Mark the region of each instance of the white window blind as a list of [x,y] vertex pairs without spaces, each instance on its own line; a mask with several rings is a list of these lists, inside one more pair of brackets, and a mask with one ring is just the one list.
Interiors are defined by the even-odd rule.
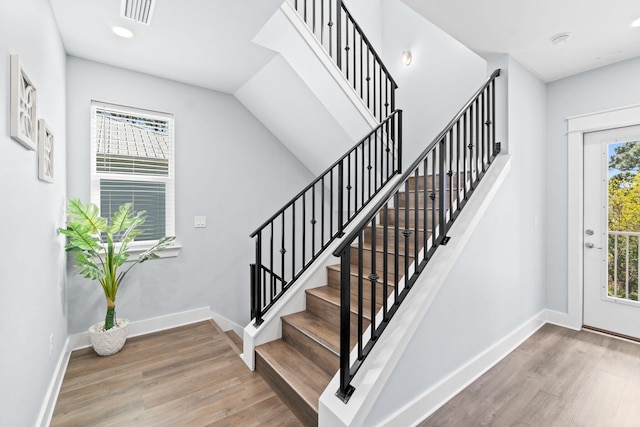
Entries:
[[165,236],[175,236],[174,157],[174,118],[171,114],[109,104],[94,101],[91,108],[92,122],[92,140],[91,155],[92,167],[91,200],[100,207],[101,216],[108,218],[124,203],[132,203],[135,211],[147,211],[147,218],[142,227],[144,231],[136,240],[145,242],[157,240]]

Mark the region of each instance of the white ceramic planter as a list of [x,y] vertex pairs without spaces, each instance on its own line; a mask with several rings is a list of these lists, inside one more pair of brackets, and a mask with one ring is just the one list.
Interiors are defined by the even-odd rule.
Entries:
[[100,322],[93,325],[89,328],[89,334],[92,345],[96,353],[101,356],[106,356],[114,354],[121,350],[125,343],[127,338],[129,321],[127,319],[117,318],[114,327],[109,330],[104,331],[104,322]]

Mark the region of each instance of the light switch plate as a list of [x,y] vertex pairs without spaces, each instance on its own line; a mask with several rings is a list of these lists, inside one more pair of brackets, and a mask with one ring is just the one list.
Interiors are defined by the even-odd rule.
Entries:
[[194,227],[197,228],[206,228],[206,216],[195,216],[194,221]]

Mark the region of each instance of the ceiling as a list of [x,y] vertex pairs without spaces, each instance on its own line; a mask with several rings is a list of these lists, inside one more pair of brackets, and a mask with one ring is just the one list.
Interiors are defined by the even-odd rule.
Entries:
[[[406,4],[487,60],[506,52],[542,80],[548,82],[640,55],[640,27],[631,27],[632,22],[640,17],[640,0],[513,0],[401,0]],[[569,42],[562,46],[555,46],[550,42],[553,35],[567,32],[574,33]]]
[[[253,37],[284,0],[159,0],[149,27],[120,17],[120,0],[50,0],[66,50],[71,55],[233,94],[276,54],[252,43]],[[640,17],[640,0],[535,0],[401,0],[406,4],[486,59],[507,53],[543,80],[547,82],[640,55],[640,28],[632,28],[629,23]],[[560,32],[573,32],[573,38],[565,46],[552,46],[550,38]],[[134,31],[135,37],[131,39],[120,38],[111,32],[112,25],[123,25]]]
[[[251,40],[284,0],[159,0],[152,16],[151,25],[141,24],[119,16],[121,0],[50,0],[66,51],[71,55],[228,93],[233,93],[275,56],[274,52],[251,43]],[[120,25],[132,30],[136,35],[130,39],[125,39],[115,35],[110,28],[115,25]]]

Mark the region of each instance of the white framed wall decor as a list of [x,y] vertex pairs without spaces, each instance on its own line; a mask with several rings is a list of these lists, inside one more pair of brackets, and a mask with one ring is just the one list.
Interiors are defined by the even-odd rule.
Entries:
[[36,89],[35,87],[23,68],[18,55],[11,55],[10,112],[10,132],[12,137],[30,150],[36,150],[37,146],[36,95]]
[[53,149],[54,147],[54,136],[44,119],[39,119],[38,124],[38,178],[43,181],[53,183],[54,153]]

